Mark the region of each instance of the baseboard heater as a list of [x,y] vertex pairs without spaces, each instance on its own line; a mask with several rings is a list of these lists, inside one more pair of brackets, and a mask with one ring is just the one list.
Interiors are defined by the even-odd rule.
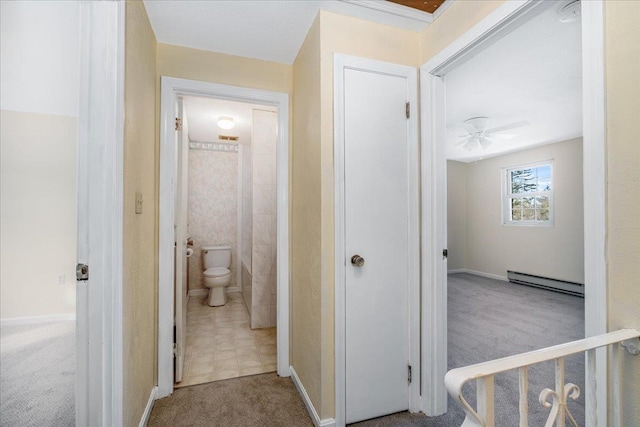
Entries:
[[584,297],[584,285],[579,283],[572,282],[543,277],[529,274],[511,271],[507,270],[507,277],[509,282],[519,284],[542,288],[555,291],[582,297]]

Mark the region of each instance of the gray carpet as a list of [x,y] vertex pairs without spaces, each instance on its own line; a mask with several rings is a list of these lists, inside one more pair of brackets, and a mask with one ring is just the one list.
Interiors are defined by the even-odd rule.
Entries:
[[[584,337],[583,316],[583,299],[540,289],[522,286],[466,274],[449,275],[448,298],[448,340],[449,368],[455,368],[578,339]],[[188,387],[178,390],[170,397],[157,401],[151,415],[149,426],[312,426],[311,420],[291,380],[287,378],[278,378],[274,373]],[[405,412],[354,424],[359,427],[424,426],[461,426],[465,413],[450,399],[448,412],[444,416],[430,418],[423,415]],[[497,426],[518,426],[518,380],[516,372],[497,376],[495,394]],[[543,425],[549,412],[536,401],[539,393],[543,388],[555,386],[553,362],[530,369],[529,417],[531,426]],[[566,381],[576,383],[583,391],[584,377],[584,357],[580,355],[566,360]],[[569,408],[580,425],[584,425],[584,401],[582,396],[579,401],[569,403]],[[475,405],[475,388],[471,386],[464,391],[471,405]]]
[[313,424],[301,399],[291,379],[278,377],[274,372],[214,382],[177,389],[172,396],[156,401],[147,426],[170,426],[174,427],[187,426],[260,427],[266,426],[281,427],[313,427]]
[[0,426],[5,427],[42,426],[75,426],[75,402],[74,383],[75,361],[75,321],[65,321],[52,323],[14,326],[3,326],[0,330]]
[[[518,285],[468,274],[461,273],[449,275],[448,286],[448,365],[450,369],[490,360],[584,338],[584,302],[582,298],[536,288]],[[449,399],[448,411],[444,416],[430,418],[417,414],[402,413],[354,424],[359,427],[406,426],[461,426],[465,414],[453,400]],[[516,371],[496,376],[495,381],[496,426],[518,426],[518,377]],[[555,381],[553,361],[530,368],[529,375],[529,423],[533,426],[544,425],[549,412],[538,403],[538,395],[543,388],[554,388]],[[565,360],[565,380],[579,386],[584,393],[584,355],[576,355]],[[584,395],[577,401],[571,401],[567,406],[580,425],[584,425]],[[475,383],[463,391],[468,400],[475,408]]]

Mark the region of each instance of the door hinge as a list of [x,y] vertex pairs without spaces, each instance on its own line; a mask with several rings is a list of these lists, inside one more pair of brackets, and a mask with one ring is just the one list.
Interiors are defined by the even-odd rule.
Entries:
[[76,267],[76,280],[79,281],[87,281],[89,278],[89,272],[88,265],[78,263]]
[[442,252],[443,258],[447,259],[448,257],[448,249],[443,249],[443,254]]
[[405,113],[406,111],[406,118],[409,119],[411,111],[410,102],[406,102]]
[[174,358],[177,357],[177,343],[173,343],[173,356]]
[[178,131],[182,130],[182,118],[176,117],[175,120],[175,130]]
[[411,383],[412,381],[412,366],[410,365],[408,365],[408,383]]

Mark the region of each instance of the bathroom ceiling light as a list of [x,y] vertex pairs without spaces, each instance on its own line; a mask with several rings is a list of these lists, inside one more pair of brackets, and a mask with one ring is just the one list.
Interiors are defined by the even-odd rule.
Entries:
[[224,116],[219,118],[217,123],[218,127],[219,127],[223,129],[228,130],[233,128],[235,124],[233,118]]

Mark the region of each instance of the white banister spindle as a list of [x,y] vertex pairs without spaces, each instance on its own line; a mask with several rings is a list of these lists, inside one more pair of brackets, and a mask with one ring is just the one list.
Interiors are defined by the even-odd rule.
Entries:
[[620,344],[615,343],[611,347],[611,373],[612,379],[611,383],[612,391],[612,405],[613,409],[612,414],[612,427],[621,427],[621,409],[622,411],[620,395],[620,353],[619,355]]
[[519,403],[520,423],[520,427],[528,427],[528,368],[527,366],[519,368]]
[[591,382],[585,386],[588,392],[585,398],[585,408],[588,413],[587,420],[591,420],[592,424],[586,427],[597,427],[597,398],[596,363],[596,349],[595,348],[586,351],[586,370],[588,374],[586,378]]
[[566,407],[564,403],[563,398],[565,394],[564,391],[565,385],[564,358],[559,358],[555,360],[555,390],[557,394],[558,398],[560,402],[558,410],[558,414],[556,418],[556,427],[565,427],[565,421],[566,417],[565,413]]
[[483,426],[490,427],[494,427],[494,376],[486,376],[477,380],[477,404],[478,414],[484,422]]
[[[589,374],[588,393],[585,404],[590,427],[596,427],[596,413],[597,409],[596,398],[596,349],[612,346],[612,361],[611,370],[613,410],[613,422],[615,427],[621,427],[621,395],[620,382],[621,346],[632,355],[640,355],[640,331],[632,329],[625,329],[609,333],[526,353],[450,370],[445,377],[445,384],[449,393],[464,410],[466,414],[463,427],[494,426],[494,375],[516,369],[519,369],[519,395],[520,427],[528,427],[528,367],[548,361],[555,361],[555,389],[546,388],[540,392],[539,401],[550,412],[544,427],[564,427],[568,424],[574,427],[579,427],[567,405],[568,400],[577,400],[581,395],[580,387],[570,382],[565,384],[565,357],[586,352],[586,369]],[[477,386],[477,411],[463,397],[462,389],[464,384],[475,379]],[[600,384],[602,388],[608,384]],[[606,406],[607,402],[599,402]]]

